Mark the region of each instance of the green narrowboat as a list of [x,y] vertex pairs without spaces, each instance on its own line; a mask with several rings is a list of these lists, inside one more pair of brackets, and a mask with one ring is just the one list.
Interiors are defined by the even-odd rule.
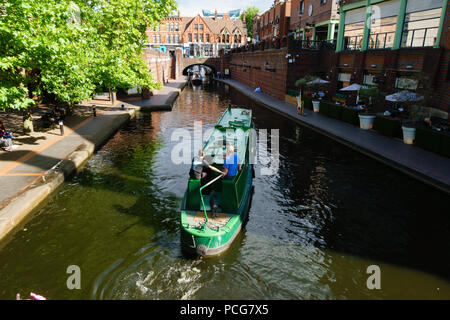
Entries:
[[232,180],[225,180],[222,175],[212,170],[207,176],[206,181],[198,179],[189,178],[187,189],[181,205],[181,242],[183,251],[201,256],[212,256],[222,253],[228,248],[239,233],[247,218],[251,199],[252,185],[254,174],[253,164],[256,142],[251,110],[239,108],[228,108],[223,114],[203,147],[205,158],[209,160],[209,164],[222,171],[227,147],[232,144],[239,159],[240,168]]

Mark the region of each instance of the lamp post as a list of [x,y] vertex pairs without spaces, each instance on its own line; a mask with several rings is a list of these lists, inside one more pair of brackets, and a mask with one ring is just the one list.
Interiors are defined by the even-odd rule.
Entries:
[[59,121],[59,124],[61,136],[64,136],[64,128],[63,121],[61,118]]
[[93,116],[96,117],[96,107],[97,106],[93,105]]

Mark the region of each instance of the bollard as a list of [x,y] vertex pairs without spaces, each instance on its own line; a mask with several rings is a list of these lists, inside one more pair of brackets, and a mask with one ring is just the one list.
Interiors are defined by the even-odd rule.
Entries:
[[93,116],[96,117],[96,107],[97,106],[93,105]]
[[64,129],[63,120],[59,120],[59,124],[60,128],[61,136],[64,136]]

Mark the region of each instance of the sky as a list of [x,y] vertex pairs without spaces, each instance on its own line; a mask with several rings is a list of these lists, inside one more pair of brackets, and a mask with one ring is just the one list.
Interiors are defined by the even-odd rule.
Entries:
[[180,11],[181,16],[194,16],[198,14],[202,14],[201,9],[211,10],[213,13],[215,8],[219,13],[227,12],[235,9],[245,9],[245,7],[252,6],[259,8],[261,13],[265,11],[271,7],[274,1],[272,0],[178,0],[178,7]]

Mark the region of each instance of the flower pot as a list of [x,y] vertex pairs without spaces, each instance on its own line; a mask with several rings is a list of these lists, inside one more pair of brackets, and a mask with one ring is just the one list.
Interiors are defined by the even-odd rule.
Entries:
[[312,100],[313,108],[314,112],[319,112],[320,105],[320,101],[318,101],[314,100],[313,102]]
[[402,126],[403,134],[403,139],[404,143],[409,144],[413,144],[414,142],[416,132],[416,128],[406,127]]
[[366,130],[371,129],[373,126],[374,121],[375,117],[374,115],[359,115],[360,123],[360,128]]

